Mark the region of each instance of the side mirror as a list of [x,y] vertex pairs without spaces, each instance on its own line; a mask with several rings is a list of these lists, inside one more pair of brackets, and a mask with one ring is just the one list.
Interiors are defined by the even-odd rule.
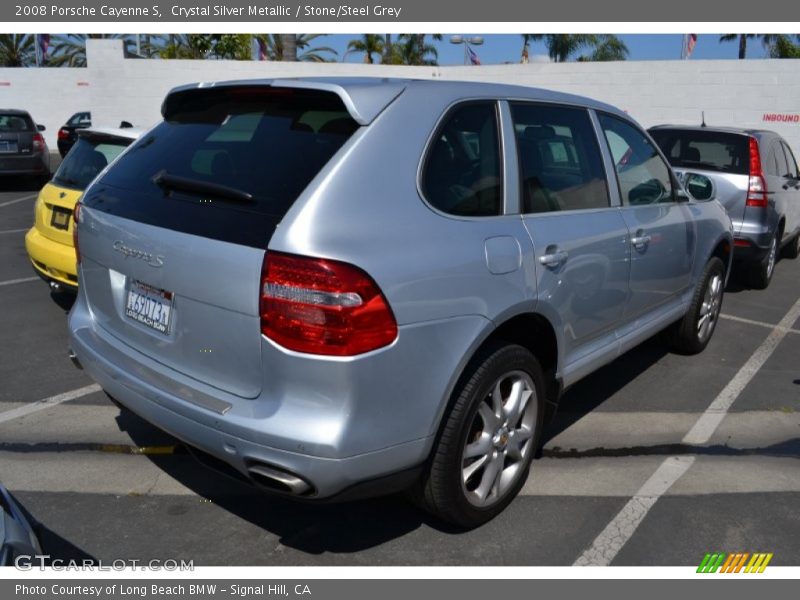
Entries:
[[707,176],[695,173],[685,173],[683,180],[685,193],[691,198],[697,201],[710,201],[716,197],[716,189],[713,181]]
[[36,126],[37,131],[42,132],[46,130],[46,128],[44,125],[38,124]]

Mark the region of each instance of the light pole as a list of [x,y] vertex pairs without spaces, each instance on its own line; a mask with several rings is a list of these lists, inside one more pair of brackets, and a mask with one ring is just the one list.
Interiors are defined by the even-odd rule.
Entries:
[[464,65],[468,65],[469,54],[468,54],[470,46],[478,46],[484,44],[484,39],[480,36],[470,36],[454,35],[450,37],[450,43],[458,45],[459,44],[463,44],[464,48]]

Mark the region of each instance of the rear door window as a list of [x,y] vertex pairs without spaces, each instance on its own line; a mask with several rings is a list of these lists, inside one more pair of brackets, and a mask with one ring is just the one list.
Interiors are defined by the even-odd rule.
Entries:
[[[86,204],[119,216],[174,230],[252,246],[264,247],[274,226],[315,176],[358,128],[338,95],[329,92],[263,86],[231,87],[190,90],[173,94],[165,103],[165,120],[141,138],[101,179],[95,195],[93,187]],[[159,174],[166,174],[198,184],[201,191],[158,186]],[[241,202],[215,195],[213,185],[227,186],[251,197],[251,201]]]
[[455,108],[446,117],[427,153],[422,179],[422,191],[429,203],[439,210],[453,215],[478,217],[500,215],[503,209],[503,192],[499,133],[496,102],[472,102]]
[[605,208],[609,206],[609,197],[600,148],[588,113],[586,109],[522,103],[516,103],[511,105],[517,144],[521,179],[522,209],[523,213],[533,213],[570,210]]

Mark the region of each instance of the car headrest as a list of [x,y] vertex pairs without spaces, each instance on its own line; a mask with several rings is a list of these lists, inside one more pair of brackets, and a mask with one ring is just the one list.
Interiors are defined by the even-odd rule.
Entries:
[[555,131],[553,127],[545,125],[541,126],[532,126],[526,127],[524,134],[526,138],[539,140],[544,139],[549,139],[555,137]]
[[699,149],[694,147],[687,147],[684,151],[683,159],[686,160],[696,162],[700,162],[701,156]]

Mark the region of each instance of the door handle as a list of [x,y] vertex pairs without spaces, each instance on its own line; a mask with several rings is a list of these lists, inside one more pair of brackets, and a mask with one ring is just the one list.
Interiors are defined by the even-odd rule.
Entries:
[[649,234],[643,234],[631,237],[631,244],[638,249],[642,249],[645,246],[650,242],[652,238]]
[[566,261],[568,257],[568,252],[561,250],[563,251],[556,251],[551,253],[545,254],[539,257],[539,262],[543,265],[549,267],[556,267]]

